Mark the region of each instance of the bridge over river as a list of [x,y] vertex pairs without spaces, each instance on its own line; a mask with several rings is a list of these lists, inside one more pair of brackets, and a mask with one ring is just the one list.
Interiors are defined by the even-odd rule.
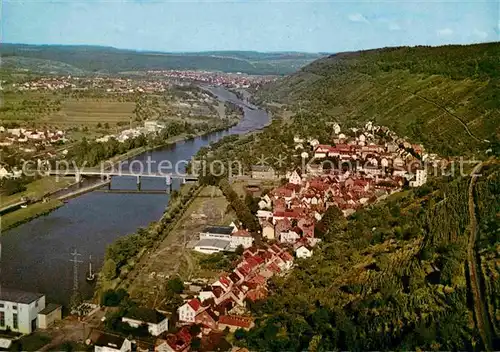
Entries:
[[[86,260],[91,254],[94,266],[100,267],[107,246],[118,238],[134,232],[140,227],[144,227],[160,218],[168,205],[170,195],[165,192],[139,194],[135,192],[129,193],[94,191],[71,199],[64,205],[46,216],[40,217],[2,234],[2,240],[1,281],[2,286],[44,293],[49,301],[67,304],[72,293],[73,275],[73,266],[70,253],[76,248],[84,261],[79,272],[80,289],[89,296],[94,289],[85,281],[85,268],[89,266]],[[270,122],[266,111],[255,109],[250,109],[233,94],[222,88],[209,88],[222,101],[230,101],[243,107],[245,114],[243,119],[231,129],[180,142],[170,146],[142,154],[132,159],[130,163],[136,160],[140,162],[169,160],[174,166],[178,161],[189,160],[202,147],[219,140],[226,135],[243,134],[260,129]],[[131,176],[115,175],[112,181],[113,187],[122,190],[137,190],[137,180]],[[142,188],[150,190],[165,190],[165,173],[160,177],[141,177]],[[172,175],[171,180],[172,188],[177,189],[181,186],[183,179]],[[160,171],[153,169],[152,174]],[[186,171],[182,169],[179,174]]]

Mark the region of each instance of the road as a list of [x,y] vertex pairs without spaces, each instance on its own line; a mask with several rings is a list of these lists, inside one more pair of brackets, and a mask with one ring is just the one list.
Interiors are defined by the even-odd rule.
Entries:
[[472,295],[474,315],[477,327],[486,350],[491,350],[491,332],[486,305],[487,303],[480,286],[480,265],[477,261],[475,246],[478,237],[476,211],[476,207],[474,199],[474,187],[480,172],[483,166],[482,162],[473,169],[468,191],[468,202],[470,222],[470,235],[467,250],[467,257],[469,276],[470,291]]

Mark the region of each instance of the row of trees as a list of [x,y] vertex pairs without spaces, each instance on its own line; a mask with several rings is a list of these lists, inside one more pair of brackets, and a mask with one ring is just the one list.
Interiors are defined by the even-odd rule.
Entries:
[[232,188],[227,179],[221,179],[219,183],[219,187],[235,212],[238,218],[242,223],[245,228],[252,232],[257,232],[260,228],[259,224],[256,218],[245,203]]

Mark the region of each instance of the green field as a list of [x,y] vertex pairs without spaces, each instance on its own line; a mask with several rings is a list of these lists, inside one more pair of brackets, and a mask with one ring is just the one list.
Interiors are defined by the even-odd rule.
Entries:
[[110,126],[114,126],[119,122],[129,122],[130,118],[134,116],[133,111],[135,106],[135,102],[122,102],[106,100],[106,99],[96,101],[94,100],[75,100],[71,99],[63,101],[61,111],[49,117],[49,121],[55,124],[62,124],[66,126],[97,125],[97,123],[109,123]]
[[22,197],[27,197],[31,199],[40,199],[45,195],[66,187],[73,183],[75,179],[69,178],[61,178],[57,181],[55,177],[49,176],[51,177],[44,177],[36,180],[26,185],[26,190],[22,192],[17,193],[7,196],[0,196],[0,207],[4,207],[9,205],[14,204],[20,201]]

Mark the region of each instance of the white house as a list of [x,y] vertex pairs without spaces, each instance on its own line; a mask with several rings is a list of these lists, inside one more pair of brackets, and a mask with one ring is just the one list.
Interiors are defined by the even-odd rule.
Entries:
[[38,328],[38,313],[45,308],[45,295],[36,293],[27,292],[5,288],[0,289],[0,330],[5,330],[8,328],[13,331],[28,334],[32,332]]
[[154,336],[157,336],[168,330],[168,326],[169,318],[166,314],[153,309],[143,308],[136,308],[128,311],[122,318],[122,322],[127,323],[132,327],[137,328],[143,325],[147,325],[149,333]]
[[0,179],[6,178],[10,178],[12,175],[5,167],[0,167]]
[[242,245],[244,249],[251,247],[253,243],[253,238],[249,232],[245,230],[239,230],[237,231],[231,235],[231,245],[230,243],[231,248],[236,248],[240,245]]
[[296,170],[289,175],[288,179],[289,183],[297,185],[300,185],[302,182],[301,176],[299,174]]
[[189,322],[194,323],[196,315],[200,312],[203,311],[203,307],[201,306],[201,302],[197,299],[195,298],[190,300],[184,304],[180,307],[178,309],[179,320],[182,322]]
[[307,258],[312,256],[313,254],[313,250],[309,246],[302,244],[295,249],[295,254],[297,258]]
[[290,230],[286,232],[282,232],[278,235],[280,235],[280,242],[285,243],[295,243],[299,238],[300,240],[300,236],[296,231],[292,230]]
[[425,184],[427,180],[427,175],[426,170],[425,170],[420,169],[416,170],[415,178],[414,180],[410,182],[410,186],[415,187],[419,187]]
[[105,334],[101,334],[96,341],[94,345],[94,352],[132,352],[132,345],[131,341],[126,338],[117,335]]

